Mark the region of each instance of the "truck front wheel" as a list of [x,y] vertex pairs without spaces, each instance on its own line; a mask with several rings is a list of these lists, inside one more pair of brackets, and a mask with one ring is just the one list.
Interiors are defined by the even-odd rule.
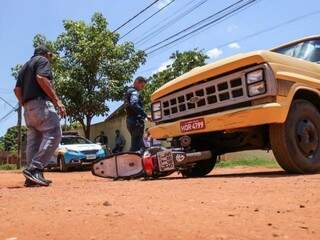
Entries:
[[317,108],[311,103],[305,100],[298,99],[293,101],[286,122],[282,124],[275,124],[270,126],[270,140],[272,149],[279,165],[285,170],[290,173],[314,173],[320,171],[320,114]]
[[214,156],[210,159],[197,162],[191,167],[185,170],[182,170],[181,172],[184,177],[202,177],[210,173],[213,169],[216,163],[216,156]]

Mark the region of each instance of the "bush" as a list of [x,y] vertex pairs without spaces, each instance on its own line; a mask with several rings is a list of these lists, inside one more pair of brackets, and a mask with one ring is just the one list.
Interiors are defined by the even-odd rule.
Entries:
[[0,170],[16,170],[17,168],[16,164],[4,164],[0,165]]

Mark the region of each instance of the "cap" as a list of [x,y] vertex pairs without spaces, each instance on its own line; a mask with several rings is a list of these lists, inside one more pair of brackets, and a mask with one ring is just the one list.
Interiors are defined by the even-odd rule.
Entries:
[[143,82],[147,83],[147,81],[144,77],[140,76],[139,76],[134,80],[136,81]]
[[35,48],[34,53],[34,55],[44,55],[50,52],[52,52],[44,45],[39,45],[39,46]]

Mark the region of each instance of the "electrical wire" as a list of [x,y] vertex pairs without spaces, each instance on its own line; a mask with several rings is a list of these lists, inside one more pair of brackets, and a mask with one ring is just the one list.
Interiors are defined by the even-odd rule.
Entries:
[[[254,33],[249,34],[241,38],[230,41],[217,46],[216,48],[222,48],[227,46],[232,43],[237,42],[239,42],[255,37],[264,33],[272,31],[279,28],[290,24],[304,19],[312,16],[320,14],[320,10],[318,10],[293,18],[278,24],[261,30]],[[159,68],[155,66],[153,68],[149,68],[143,71],[143,73],[146,72],[151,72]]]
[[130,30],[124,34],[124,35],[119,38],[119,40],[125,37],[129,34],[135,30],[143,24],[149,20],[160,12],[166,8],[174,2],[175,2],[175,0],[171,0],[171,1],[167,3],[167,4],[162,7],[157,11],[147,18],[146,19],[142,21]]
[[[227,7],[201,20],[176,33],[157,43],[152,45],[152,46],[147,47],[144,51],[147,51],[161,44],[166,42],[171,39],[178,36],[183,33],[186,32],[211,19],[237,5],[241,3],[246,0],[240,0],[235,3],[230,5]],[[250,0],[250,2],[254,1],[256,0]]]
[[136,18],[151,7],[155,4],[161,0],[156,0],[149,5],[140,11],[132,17],[118,27],[113,31],[113,33],[119,30],[130,22]]
[[[163,25],[157,28],[153,27],[150,29],[144,34],[142,34],[142,38],[136,42],[135,43],[136,46],[139,46],[143,44],[148,41],[157,36],[162,32],[167,29],[167,28],[172,26],[180,20],[188,15],[194,11],[208,1],[209,0],[201,0],[203,1],[197,3],[193,6],[180,14],[178,16],[174,16],[178,13],[195,1],[196,0],[192,0],[189,2],[173,14]],[[162,23],[163,23],[163,21],[159,22]],[[159,24],[160,23],[156,24],[159,25]],[[174,17],[173,19],[171,18]]]
[[[240,11],[243,8],[257,1],[258,0],[252,0],[243,5],[238,7],[230,12],[227,13],[222,16],[215,19],[201,26],[190,32],[185,34],[180,37],[173,40],[151,51],[146,53],[147,55],[155,52],[172,44],[190,35],[199,31],[200,30],[213,24],[221,21],[225,19],[229,16]],[[159,42],[158,44],[152,45],[155,46],[156,46],[160,44]],[[147,48],[150,49],[154,47],[152,47]],[[146,48],[145,52],[147,50]],[[163,42],[162,40],[161,43]]]

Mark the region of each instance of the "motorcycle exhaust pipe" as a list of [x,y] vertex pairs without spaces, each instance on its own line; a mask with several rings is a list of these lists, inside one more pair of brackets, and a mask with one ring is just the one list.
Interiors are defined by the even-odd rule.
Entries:
[[188,164],[186,163],[191,163],[199,161],[208,160],[212,158],[212,152],[210,151],[199,151],[201,152],[187,153],[186,152],[185,159],[183,160],[178,162],[177,164],[179,165]]

